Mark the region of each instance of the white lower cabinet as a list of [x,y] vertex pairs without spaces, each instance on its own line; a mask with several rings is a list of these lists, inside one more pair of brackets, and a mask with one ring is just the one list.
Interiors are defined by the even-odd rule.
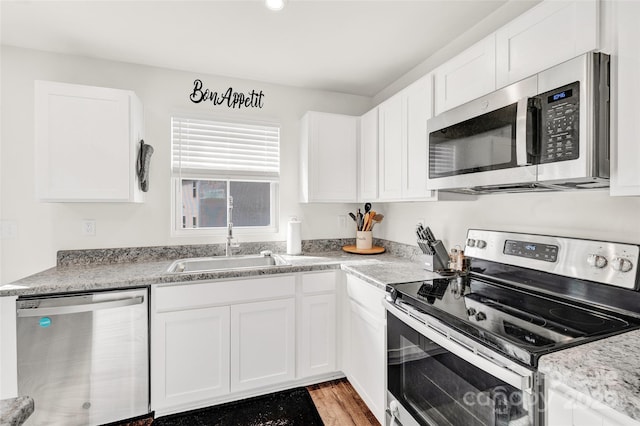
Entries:
[[288,299],[250,303],[231,306],[231,392],[241,391],[295,379],[295,298]]
[[151,305],[151,406],[160,415],[206,406],[230,398],[231,393],[249,390],[293,380],[295,376],[295,317],[296,275],[278,275],[269,277],[206,282],[180,283],[152,286]]
[[553,426],[640,426],[640,422],[630,418],[619,412],[595,400],[584,394],[582,394],[559,382],[553,381],[547,384],[546,395],[546,425]]
[[175,283],[152,286],[151,309],[151,406],[158,416],[193,409],[285,388],[338,377],[336,333],[336,270],[221,281]]
[[384,424],[385,408],[386,372],[386,314],[382,302],[385,292],[355,277],[348,275],[347,280],[348,306],[348,323],[346,341],[345,373],[351,384],[381,424]]
[[310,377],[335,372],[337,368],[337,337],[336,326],[337,322],[336,293],[336,271],[302,274],[300,308],[298,326],[298,374],[300,378]]
[[152,394],[155,406],[163,407],[184,404],[196,400],[204,400],[229,393],[229,330],[230,310],[227,306],[157,314],[152,341],[152,355],[155,361],[154,382],[158,384],[163,383],[162,387],[157,386]]

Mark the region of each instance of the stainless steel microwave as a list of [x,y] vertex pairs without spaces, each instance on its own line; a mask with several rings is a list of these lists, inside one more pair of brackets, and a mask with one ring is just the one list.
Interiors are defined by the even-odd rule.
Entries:
[[468,193],[517,192],[607,188],[609,184],[609,56],[601,53],[588,53],[443,113],[427,121],[428,133],[428,189]]

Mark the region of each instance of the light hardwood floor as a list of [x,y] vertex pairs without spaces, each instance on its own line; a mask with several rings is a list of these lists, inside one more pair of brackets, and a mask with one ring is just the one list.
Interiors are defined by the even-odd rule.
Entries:
[[379,426],[380,424],[356,392],[347,379],[341,379],[308,386],[307,388],[323,421],[326,426]]

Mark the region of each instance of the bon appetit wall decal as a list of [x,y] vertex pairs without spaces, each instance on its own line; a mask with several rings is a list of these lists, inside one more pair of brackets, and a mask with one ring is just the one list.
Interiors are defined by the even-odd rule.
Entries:
[[203,89],[203,83],[200,79],[194,80],[194,87],[192,92],[189,97],[193,103],[197,103],[209,101],[215,106],[225,105],[230,108],[263,108],[264,100],[264,94],[262,90],[258,91],[254,90],[247,92],[237,92],[231,87],[224,91],[212,91],[206,88]]

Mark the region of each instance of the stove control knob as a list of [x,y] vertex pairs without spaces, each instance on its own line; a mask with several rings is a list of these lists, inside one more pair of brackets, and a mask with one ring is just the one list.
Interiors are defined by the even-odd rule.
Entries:
[[599,269],[603,268],[607,265],[608,261],[607,261],[606,257],[600,255],[594,254],[590,254],[587,258],[587,263],[591,266]]
[[620,257],[619,257],[612,259],[612,266],[614,270],[622,272],[629,272],[633,267],[633,266],[632,262],[628,259]]
[[473,317],[476,313],[476,310],[473,308],[468,308],[467,311],[467,313],[469,317]]
[[476,247],[482,249],[484,249],[487,245],[486,241],[482,240],[477,240],[476,243]]
[[486,319],[486,314],[483,313],[483,312],[479,312],[475,315],[475,319],[478,321],[482,321]]
[[469,238],[471,239],[467,239],[466,245],[469,247],[475,247],[476,243],[476,241],[477,240]]

